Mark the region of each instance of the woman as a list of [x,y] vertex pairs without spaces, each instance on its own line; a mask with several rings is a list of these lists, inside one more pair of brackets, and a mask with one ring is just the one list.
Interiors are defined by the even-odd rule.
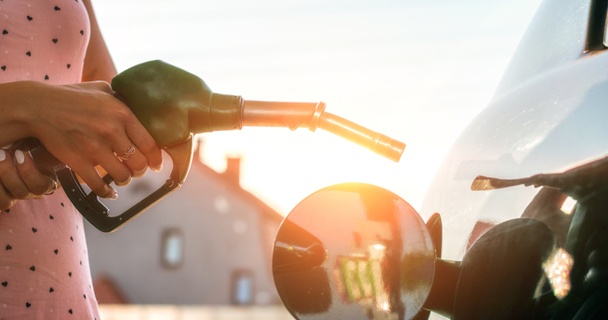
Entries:
[[32,137],[39,139],[52,154],[72,168],[95,193],[104,198],[115,199],[117,195],[115,190],[101,179],[101,171],[107,171],[119,185],[128,184],[131,178],[142,175],[148,167],[159,171],[162,164],[161,154],[153,139],[125,105],[115,98],[108,83],[116,71],[98,28],[91,3],[87,0],[0,0],[0,147],[0,184],[0,298],[0,319],[100,319],[92,286],[81,216],[62,191],[54,192],[57,187],[56,182],[40,173],[29,155],[14,148],[23,138]]

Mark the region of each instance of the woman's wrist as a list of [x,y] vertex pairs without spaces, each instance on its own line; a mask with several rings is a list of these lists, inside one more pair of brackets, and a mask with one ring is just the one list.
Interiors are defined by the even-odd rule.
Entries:
[[31,122],[35,113],[39,112],[39,108],[44,106],[40,101],[40,93],[38,87],[42,84],[31,81],[19,81],[0,84],[0,145],[7,145],[14,142],[33,135],[32,126]]

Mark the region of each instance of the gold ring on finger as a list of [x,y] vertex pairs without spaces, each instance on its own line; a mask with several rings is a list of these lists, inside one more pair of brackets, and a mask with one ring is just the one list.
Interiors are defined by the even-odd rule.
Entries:
[[117,158],[122,161],[125,161],[129,159],[135,152],[135,146],[132,144],[128,149],[127,151],[120,155],[117,155]]
[[50,195],[54,193],[58,188],[58,184],[56,180],[54,179],[50,180],[52,181],[53,185],[52,189],[45,194],[46,195]]

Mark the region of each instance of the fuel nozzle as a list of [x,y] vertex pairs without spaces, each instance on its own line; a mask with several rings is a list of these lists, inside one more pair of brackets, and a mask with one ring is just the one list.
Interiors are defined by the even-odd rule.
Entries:
[[189,139],[192,134],[225,130],[237,130],[245,126],[286,127],[292,130],[302,127],[306,127],[313,131],[320,128],[363,146],[393,161],[398,161],[405,147],[405,144],[333,114],[325,112],[325,104],[321,102],[279,102],[244,100],[241,96],[214,93],[199,77],[161,61],[156,60],[137,65],[117,75],[112,81],[112,87],[128,105],[161,147],[171,147]]
[[240,96],[214,93],[200,77],[159,60],[154,60],[134,66],[122,72],[112,79],[112,88],[120,99],[124,101],[158,144],[170,156],[173,163],[173,171],[166,185],[173,190],[183,183],[188,175],[193,155],[193,138],[195,134],[217,131],[238,130],[245,126],[272,127],[286,127],[292,130],[303,127],[313,131],[320,128],[352,141],[394,161],[399,161],[405,144],[325,111],[325,104],[321,102],[276,102],[245,100]]
[[[159,60],[154,60],[140,64],[123,71],[112,79],[112,89],[116,92],[115,96],[124,102],[148,131],[157,143],[170,157],[173,163],[171,174],[165,184],[127,210],[117,215],[110,215],[109,210],[94,193],[88,193],[82,187],[76,175],[70,168],[53,157],[35,157],[38,166],[55,172],[69,198],[86,219],[100,230],[108,232],[115,230],[181,186],[186,179],[190,169],[194,152],[193,139],[194,134],[225,130],[237,130],[245,126],[287,127],[293,130],[300,127],[307,127],[312,131],[321,128],[364,146],[394,161],[399,161],[401,154],[405,148],[404,144],[339,117],[324,111],[325,103],[304,103],[247,101],[236,95],[216,94],[197,76]],[[48,153],[38,141],[36,145],[37,154]],[[109,183],[113,180],[108,174],[103,180]]]

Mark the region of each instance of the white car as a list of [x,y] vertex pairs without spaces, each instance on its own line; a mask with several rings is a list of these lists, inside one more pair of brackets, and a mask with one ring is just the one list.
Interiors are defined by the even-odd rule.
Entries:
[[[553,298],[540,286],[530,299],[535,312],[526,314],[528,318],[557,319],[598,319],[607,317],[606,302],[608,298],[608,263],[604,262],[608,239],[605,235],[608,223],[604,201],[608,196],[603,190],[608,177],[608,167],[603,158],[608,154],[608,71],[607,2],[586,0],[566,1],[543,1],[520,44],[489,105],[468,126],[454,144],[436,175],[423,203],[422,212],[426,214],[437,212],[441,215],[443,227],[443,259],[465,260],[479,237],[501,223],[515,219],[526,218],[542,221],[555,235],[561,260],[557,264],[563,278],[551,278],[551,270],[540,280],[568,282],[560,294],[553,282]],[[501,292],[501,287],[490,288],[475,282],[478,287],[475,304],[479,306],[475,312],[471,311],[466,318],[482,319],[491,315],[492,319],[514,318],[515,298]],[[522,268],[525,257],[514,256],[504,247],[507,236],[494,233],[494,247],[485,248],[486,261],[502,256],[503,262],[489,261],[496,274],[535,272],[545,266],[550,267],[551,260],[539,265],[531,263]],[[508,179],[524,178],[542,173],[559,173],[578,168],[563,175],[537,177],[527,181],[494,181],[494,184],[517,184],[509,188],[492,188],[490,180],[483,180],[484,185],[477,187],[496,190],[472,191],[473,180],[479,175]],[[529,239],[522,244],[532,251],[538,244]],[[486,276],[478,270],[477,278]],[[517,185],[522,182],[531,186]]]

